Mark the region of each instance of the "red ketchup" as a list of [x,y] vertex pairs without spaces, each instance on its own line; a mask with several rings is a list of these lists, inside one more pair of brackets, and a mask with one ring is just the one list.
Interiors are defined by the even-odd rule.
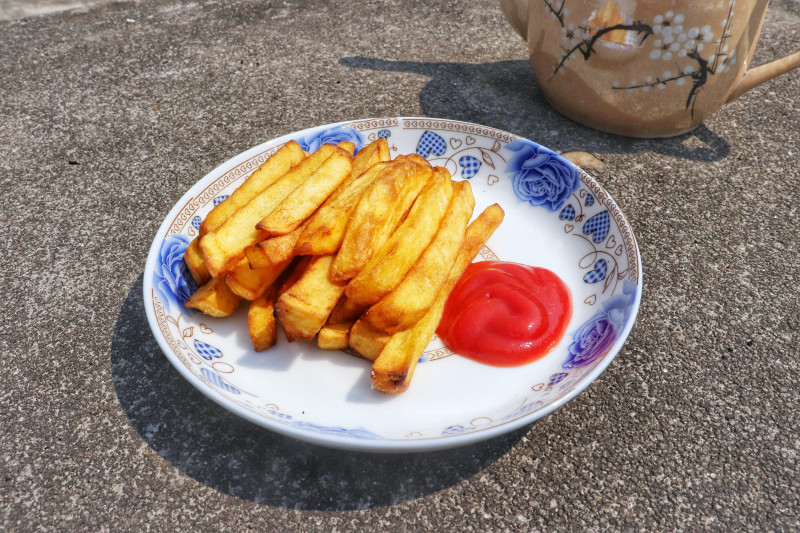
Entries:
[[547,269],[507,262],[487,261],[470,264],[449,295],[437,333],[449,349],[481,363],[497,366],[516,366],[526,364],[547,354],[562,338],[572,313],[571,295],[568,288],[556,274]]

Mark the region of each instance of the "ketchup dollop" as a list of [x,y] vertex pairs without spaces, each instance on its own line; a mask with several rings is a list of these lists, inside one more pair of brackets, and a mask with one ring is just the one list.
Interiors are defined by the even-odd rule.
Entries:
[[449,295],[437,333],[447,347],[457,353],[482,363],[497,366],[516,366],[531,362],[545,355],[558,343],[564,333],[572,313],[571,295],[568,288],[558,276],[549,270],[510,262],[487,261],[470,264]]

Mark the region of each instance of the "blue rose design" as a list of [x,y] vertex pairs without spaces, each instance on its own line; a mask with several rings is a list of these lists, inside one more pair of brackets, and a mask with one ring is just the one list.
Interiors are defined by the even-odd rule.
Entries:
[[505,171],[511,173],[514,192],[518,199],[531,205],[544,207],[551,211],[556,211],[560,209],[568,198],[578,189],[580,182],[577,168],[553,152],[524,139],[516,139],[505,147],[516,153],[510,158]]
[[617,337],[617,333],[613,325],[609,322],[605,312],[598,312],[578,329],[573,336],[573,341],[568,350],[568,357],[562,366],[565,370],[588,365],[606,354],[614,343]]
[[604,356],[610,349],[623,330],[630,317],[638,288],[635,283],[625,279],[622,293],[611,298],[603,304],[603,310],[598,312],[578,329],[573,335],[573,342],[569,345],[567,359],[561,366],[565,369],[570,369],[588,365]]
[[197,288],[195,281],[191,276],[183,260],[185,251],[191,241],[189,237],[178,234],[167,236],[160,249],[159,260],[154,270],[153,279],[153,286],[157,294],[162,301],[167,312],[171,312],[170,305],[182,305]]
[[310,135],[302,139],[297,140],[298,144],[307,152],[311,153],[317,150],[321,146],[326,143],[335,145],[343,141],[348,141],[354,143],[356,153],[363,147],[364,139],[360,132],[352,128],[341,126],[337,126]]

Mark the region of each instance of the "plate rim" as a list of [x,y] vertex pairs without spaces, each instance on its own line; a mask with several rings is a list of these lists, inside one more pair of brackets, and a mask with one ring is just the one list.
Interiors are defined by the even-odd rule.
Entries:
[[[618,355],[627,339],[637,319],[644,287],[642,258],[636,237],[630,222],[616,201],[596,179],[578,166],[579,171],[597,185],[617,207],[620,216],[627,226],[630,233],[637,263],[637,289],[631,305],[630,319],[611,347],[609,351],[592,370],[576,381],[572,389],[561,397],[529,414],[502,424],[457,435],[403,440],[399,439],[367,440],[341,435],[308,431],[281,424],[236,405],[204,382],[177,359],[162,335],[157,335],[157,319],[152,305],[148,305],[153,293],[152,276],[163,239],[161,235],[168,229],[182,209],[183,205],[196,195],[195,189],[202,190],[201,185],[213,176],[219,177],[267,149],[322,128],[332,128],[357,122],[397,120],[399,127],[409,120],[438,121],[456,123],[492,131],[518,139],[530,140],[525,137],[492,127],[464,121],[444,118],[394,116],[390,117],[361,118],[318,125],[291,132],[268,140],[237,154],[218,165],[195,182],[173,205],[164,217],[155,234],[148,253],[143,274],[143,302],[149,327],[160,349],[180,375],[205,396],[230,412],[268,430],[312,444],[344,450],[381,453],[413,453],[460,447],[495,438],[533,423],[557,410],[582,392],[598,378]],[[544,148],[551,149],[534,141],[529,140]]]

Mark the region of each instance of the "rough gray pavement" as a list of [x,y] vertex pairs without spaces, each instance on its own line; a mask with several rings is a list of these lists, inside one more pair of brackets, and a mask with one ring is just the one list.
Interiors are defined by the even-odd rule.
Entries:
[[[504,21],[495,1],[188,2],[147,0],[0,24],[0,174],[4,186],[1,271],[3,320],[0,324],[0,530],[13,531],[481,530],[571,531],[788,531],[800,529],[800,386],[800,211],[800,73],[789,74],[755,90],[717,113],[694,133],[667,140],[633,140],[597,133],[561,117],[545,103],[525,63],[526,48]],[[644,259],[645,287],[638,322],[619,357],[593,385],[566,406],[532,426],[493,441],[452,451],[403,456],[378,456],[330,450],[286,439],[239,419],[202,397],[170,367],[148,330],[141,297],[142,272],[149,245],[163,217],[188,188],[217,164],[264,140],[315,125],[349,118],[422,115],[468,120],[518,133],[559,151],[584,150],[597,154],[609,167],[596,175],[630,218]],[[754,65],[800,49],[800,2],[780,0],[771,5]]]

